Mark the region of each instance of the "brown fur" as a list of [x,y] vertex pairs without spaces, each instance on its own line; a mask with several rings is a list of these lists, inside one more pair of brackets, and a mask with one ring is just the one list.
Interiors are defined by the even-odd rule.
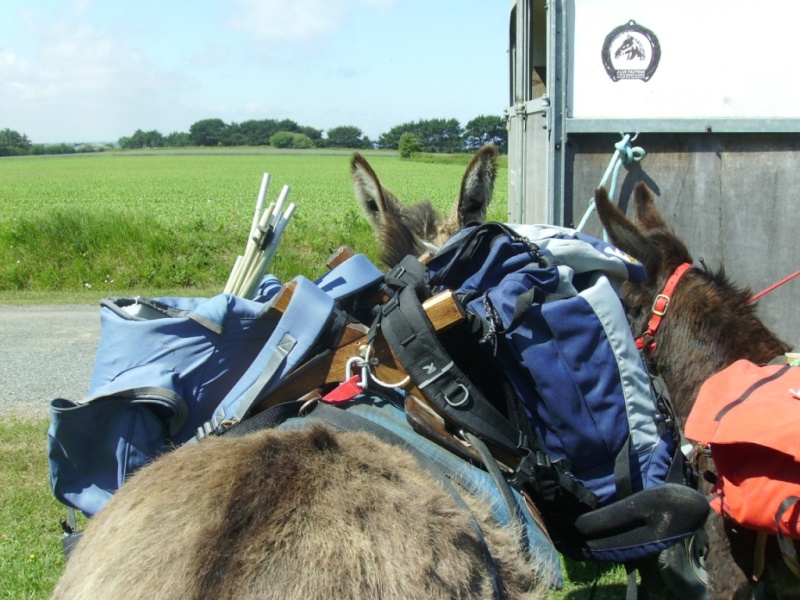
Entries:
[[[431,598],[492,598],[492,588],[480,546],[468,523],[467,515],[410,455],[367,434],[334,432],[319,426],[299,431],[266,430],[238,438],[214,438],[170,452],[136,473],[89,523],[53,595],[53,599],[140,598],[232,599]],[[544,598],[544,582],[537,582],[520,549],[519,531],[497,527],[485,505],[472,498],[469,502],[503,578],[507,598]]]
[[[681,279],[674,292],[667,312],[655,336],[656,348],[646,355],[650,367],[663,379],[681,423],[685,422],[701,386],[710,376],[739,359],[746,359],[763,365],[791,348],[765,327],[756,314],[754,304],[748,303],[751,291],[734,285],[721,270],[716,273],[693,267]],[[634,335],[639,337],[646,329],[655,296],[660,293],[669,277],[679,264],[693,261],[684,243],[668,228],[656,206],[652,194],[645,184],[639,183],[634,191],[634,208],[638,227],[610,202],[604,189],[597,190],[596,204],[599,217],[614,244],[643,263],[650,279],[644,284],[624,284],[623,295]],[[713,511],[707,527],[711,543],[707,564],[709,575],[709,598],[749,597],[752,587],[744,573],[752,573],[755,533],[724,521]],[[784,581],[793,588],[790,598],[800,596],[800,587],[787,571],[772,539],[768,547],[768,577],[777,598],[790,591],[782,589]],[[701,481],[701,491],[708,493],[711,484]]]
[[351,161],[351,173],[357,198],[368,220],[376,231],[381,247],[381,258],[387,266],[394,266],[408,255],[419,256],[427,250],[424,241],[439,247],[469,221],[484,221],[493,192],[497,169],[496,161],[498,153],[495,146],[487,145],[478,150],[466,170],[462,180],[459,196],[450,214],[445,219],[428,200],[407,207],[383,186],[372,168],[360,154],[355,153]]

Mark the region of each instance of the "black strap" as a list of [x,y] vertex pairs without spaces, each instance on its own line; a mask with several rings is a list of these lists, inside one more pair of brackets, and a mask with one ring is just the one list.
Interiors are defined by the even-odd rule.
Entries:
[[590,490],[571,476],[569,461],[565,460],[554,461],[542,450],[529,449],[522,458],[510,482],[512,486],[518,489],[527,486],[533,493],[537,501],[546,512],[553,508],[560,512],[579,514],[595,508],[598,502],[597,496]]
[[631,473],[630,443],[631,438],[629,433],[622,447],[615,458],[614,473],[617,500],[630,496],[633,492]]
[[499,493],[502,502],[505,506],[508,515],[511,522],[516,524],[522,533],[522,548],[526,551],[529,547],[529,541],[527,538],[527,529],[524,525],[523,518],[520,507],[514,496],[511,488],[505,479],[496,461],[487,447],[480,439],[468,432],[464,432],[465,438],[478,452],[486,470],[492,478]]
[[719,421],[732,409],[745,401],[757,390],[761,387],[783,376],[791,367],[790,365],[786,365],[774,373],[770,375],[760,379],[752,384],[740,397],[723,407],[714,418],[715,421]]
[[413,381],[431,402],[450,419],[484,440],[501,447],[518,456],[519,433],[511,424],[491,403],[460,369],[440,342],[413,288],[405,287],[381,308],[381,327],[383,335]]
[[388,292],[390,296],[396,291],[405,287],[410,286],[414,287],[417,291],[418,295],[430,295],[429,274],[425,265],[412,255],[408,255],[384,276],[384,290]]
[[625,566],[627,574],[626,600],[637,600],[638,596],[637,573],[637,569],[631,565],[627,564]]
[[289,419],[299,416],[301,407],[307,402],[303,400],[298,400],[294,401],[286,402],[271,407],[235,424],[221,435],[233,437],[240,437],[263,429],[274,428]]

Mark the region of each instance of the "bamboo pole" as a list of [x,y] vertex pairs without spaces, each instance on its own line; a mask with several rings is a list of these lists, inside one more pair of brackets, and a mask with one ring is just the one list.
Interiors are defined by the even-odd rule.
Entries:
[[238,255],[223,292],[248,298],[252,297],[260,281],[267,272],[276,253],[284,231],[295,210],[294,203],[286,204],[290,190],[289,186],[284,185],[276,202],[270,203],[267,208],[263,209],[270,178],[265,172],[257,199],[255,211],[248,240],[243,255]]

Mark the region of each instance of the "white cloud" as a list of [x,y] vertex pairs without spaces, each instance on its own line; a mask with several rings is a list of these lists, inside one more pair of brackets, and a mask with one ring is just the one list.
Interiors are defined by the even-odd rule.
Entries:
[[[160,112],[167,112],[168,100],[176,90],[187,85],[182,74],[161,69],[150,63],[139,49],[110,34],[74,20],[62,20],[54,23],[38,23],[27,33],[35,43],[34,48],[24,58],[9,51],[0,52],[0,112],[8,126],[25,133],[35,142],[45,142],[88,138],[113,132],[128,135],[138,128],[149,128],[147,120],[156,121]],[[146,120],[135,116],[136,111],[151,118]]]
[[247,31],[259,40],[270,42],[303,41],[331,32],[342,18],[342,11],[346,3],[340,0],[235,0],[242,10],[242,15],[233,20],[233,25]]
[[305,42],[334,32],[362,5],[370,9],[385,9],[394,4],[396,0],[232,0],[241,7],[241,14],[232,21],[233,26],[248,32],[261,42],[271,43],[292,42]]
[[264,105],[260,103],[254,102],[246,102],[243,107],[245,114],[252,115],[260,115],[264,113],[266,109]]

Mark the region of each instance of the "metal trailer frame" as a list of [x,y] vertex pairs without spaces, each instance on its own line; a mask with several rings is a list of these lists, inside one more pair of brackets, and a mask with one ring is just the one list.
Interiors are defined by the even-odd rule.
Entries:
[[[756,116],[709,113],[677,116],[638,115],[634,117],[577,114],[573,87],[577,87],[577,63],[587,57],[576,57],[575,22],[579,10],[597,10],[598,0],[512,0],[509,26],[510,102],[506,112],[509,135],[509,222],[578,225],[623,133],[640,134],[637,142],[648,152],[643,161],[622,168],[617,194],[621,208],[626,209],[636,181],[646,181],[656,194],[664,216],[687,244],[695,259],[703,258],[712,269],[723,263],[729,278],[758,292],[798,270],[797,242],[800,219],[795,210],[800,196],[800,94],[793,82],[787,92],[796,98],[797,114],[785,116],[785,103],[771,114]],[[800,320],[790,301],[800,295],[800,277],[760,299],[757,310],[766,324],[789,342],[800,346]],[[657,0],[616,0],[633,20],[643,4],[653,10]],[[585,233],[602,236],[598,220],[589,218]],[[755,85],[747,89],[748,99],[768,93]],[[615,85],[633,83],[643,90],[650,82],[619,82]],[[771,97],[754,98],[768,105]],[[600,63],[600,52],[588,58]],[[790,0],[770,0],[777,6]],[[672,48],[661,48],[665,57]],[[788,82],[794,68],[786,72]]]

